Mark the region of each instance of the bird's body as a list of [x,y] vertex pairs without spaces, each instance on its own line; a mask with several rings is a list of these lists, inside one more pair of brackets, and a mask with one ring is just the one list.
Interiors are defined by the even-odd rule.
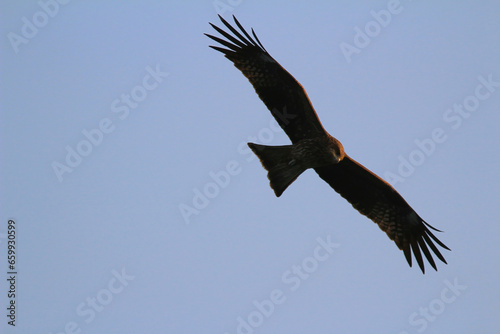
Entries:
[[270,146],[248,143],[253,152],[257,155],[268,172],[271,187],[275,192],[276,196],[280,196],[284,191],[301,173],[310,168],[314,168],[325,167],[339,162],[344,156],[343,148],[339,141],[327,134],[327,136],[303,139],[298,141],[292,145],[278,146]]
[[251,143],[247,144],[258,157],[267,171],[271,186],[278,198],[288,186],[305,170],[311,168],[337,192],[349,202],[355,209],[375,222],[404,253],[410,267],[412,251],[422,271],[424,267],[421,251],[434,269],[437,269],[429,248],[442,262],[447,263],[433,242],[448,250],[444,244],[435,237],[429,229],[435,229],[429,225],[416,213],[393,187],[347,155],[341,143],[324,129],[305,91],[297,81],[269,55],[252,30],[254,40],[242,27],[238,21],[233,18],[241,33],[219,16],[223,24],[232,32],[234,36],[211,24],[213,28],[228,40],[205,34],[227,48],[211,46],[225,55],[248,79],[254,87],[258,95],[270,111],[278,123],[292,141],[292,145],[276,146],[268,146]]

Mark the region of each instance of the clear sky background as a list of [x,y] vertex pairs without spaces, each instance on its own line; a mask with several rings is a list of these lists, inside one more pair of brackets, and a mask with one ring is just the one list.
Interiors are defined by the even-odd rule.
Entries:
[[[444,231],[437,236],[453,250],[443,252],[449,264],[438,263],[438,273],[428,266],[424,276],[417,267],[409,268],[403,254],[376,225],[357,212],[312,171],[307,171],[277,199],[269,186],[265,171],[244,145],[248,141],[277,145],[290,143],[246,79],[223,55],[207,47],[214,43],[202,34],[215,33],[208,22],[220,25],[214,1],[70,1],[1,1],[1,120],[0,124],[1,216],[1,333],[395,333],[498,333],[500,302],[499,227],[500,59],[500,4],[496,1],[355,1],[273,1],[221,0],[215,3],[225,19],[234,14],[246,28],[253,27],[269,53],[304,86],[325,128],[342,142],[348,155],[390,181],[426,222]],[[7,239],[9,219],[16,225],[16,327],[8,325]]]

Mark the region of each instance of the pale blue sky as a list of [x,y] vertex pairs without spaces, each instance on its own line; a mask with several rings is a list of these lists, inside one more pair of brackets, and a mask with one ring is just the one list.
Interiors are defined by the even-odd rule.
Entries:
[[[214,43],[202,34],[215,34],[207,22],[220,25],[213,0],[169,3],[158,1],[59,2],[45,1],[2,1],[0,25],[2,38],[0,147],[1,193],[0,257],[3,277],[7,277],[7,225],[10,218],[17,223],[16,327],[7,325],[7,280],[0,280],[3,333],[359,333],[499,333],[497,314],[500,308],[499,225],[500,59],[500,4],[496,1],[460,2],[399,1],[313,2],[222,0],[216,2],[228,21],[234,13],[245,28],[253,27],[267,51],[304,86],[325,128],[341,142],[349,155],[379,175],[394,178],[395,187],[427,222],[444,231],[437,236],[453,250],[444,254],[448,262],[423,275],[417,267],[409,268],[403,255],[376,225],[358,213],[312,171],[307,171],[277,199],[269,186],[265,171],[245,146],[247,141],[279,145],[290,143],[245,78],[223,55],[207,47]],[[355,34],[368,29],[367,40]]]

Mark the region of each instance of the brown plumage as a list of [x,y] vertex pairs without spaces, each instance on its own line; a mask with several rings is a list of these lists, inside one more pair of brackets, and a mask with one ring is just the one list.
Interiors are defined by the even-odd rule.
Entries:
[[447,263],[434,242],[445,249],[449,250],[429,229],[439,231],[428,224],[416,213],[392,186],[345,154],[342,144],[325,130],[319,120],[305,91],[297,81],[269,55],[252,29],[253,39],[234,17],[234,21],[240,32],[219,16],[220,19],[233,35],[212,24],[210,25],[227,40],[207,34],[204,34],[227,48],[209,46],[223,53],[248,79],[260,98],[271,112],[278,123],[292,141],[292,145],[276,146],[269,146],[247,143],[253,152],[258,156],[267,171],[271,186],[278,198],[288,186],[306,169],[313,168],[323,180],[350,203],[358,211],[376,223],[403,252],[411,268],[412,264],[412,252],[422,272],[425,272],[422,252],[433,268],[437,270],[432,254],[433,252],[442,262]]

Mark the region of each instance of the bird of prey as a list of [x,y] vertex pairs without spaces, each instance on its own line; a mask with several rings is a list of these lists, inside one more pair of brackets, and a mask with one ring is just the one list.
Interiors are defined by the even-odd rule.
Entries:
[[305,170],[311,168],[358,211],[376,223],[403,252],[410,267],[412,266],[412,252],[423,274],[425,271],[422,252],[432,267],[437,270],[431,251],[445,264],[446,261],[434,243],[449,250],[430,230],[440,231],[426,223],[391,185],[351,158],[345,153],[342,144],[324,129],[304,89],[266,50],[252,29],[253,39],[233,15],[234,21],[240,32],[219,15],[220,20],[232,34],[210,23],[212,27],[226,39],[204,34],[226,48],[215,46],[210,47],[223,53],[243,74],[250,82],[261,99],[290,139],[293,144],[281,146],[269,146],[247,143],[251,150],[256,154],[267,171],[271,187],[278,197]]

